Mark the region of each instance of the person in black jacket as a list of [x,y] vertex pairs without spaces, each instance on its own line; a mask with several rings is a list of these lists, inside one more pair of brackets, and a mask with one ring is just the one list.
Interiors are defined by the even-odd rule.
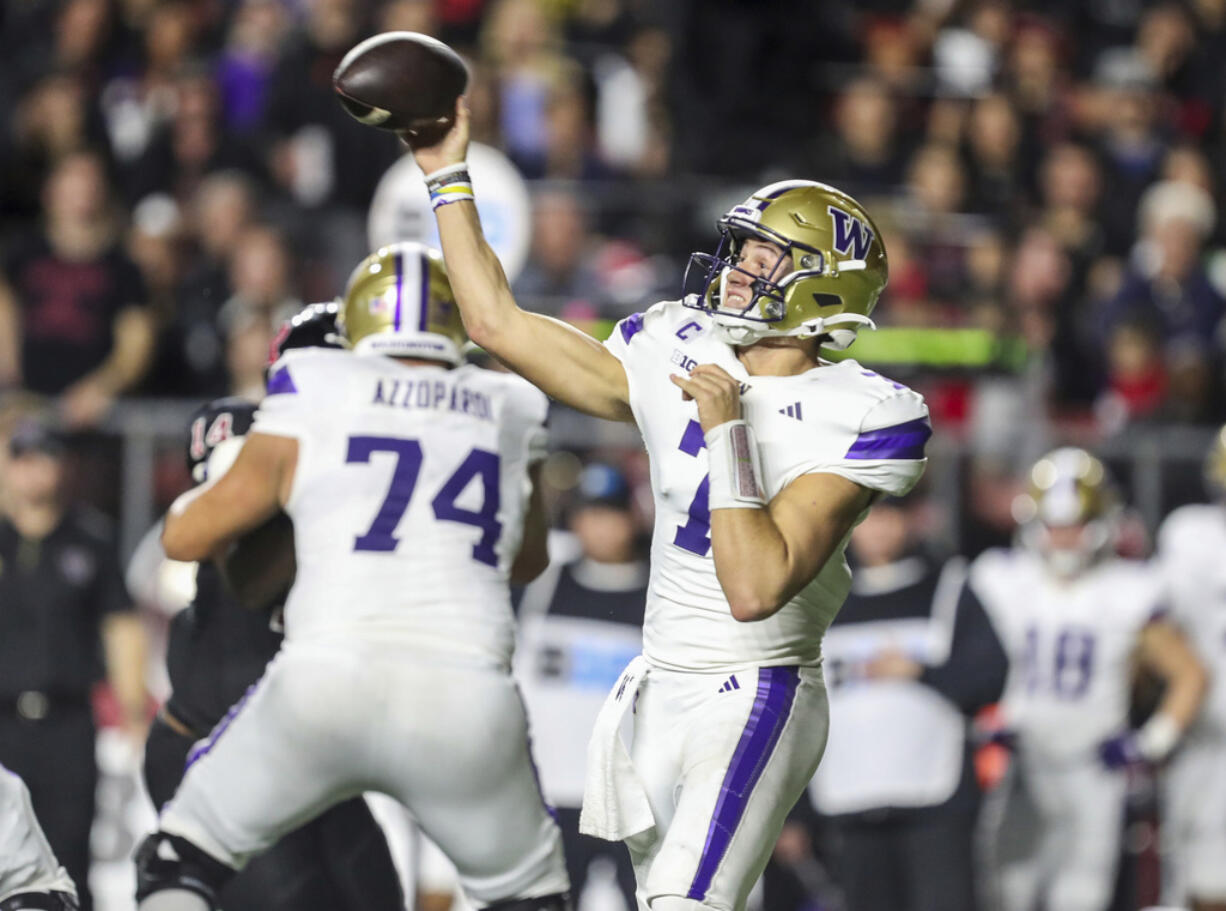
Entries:
[[979,905],[975,896],[973,837],[981,797],[972,762],[971,717],[1000,697],[1007,670],[1007,657],[983,608],[966,584],[966,560],[939,560],[918,545],[916,502],[888,500],[878,504],[852,535],[851,551],[857,565],[851,593],[823,643],[827,684],[830,689],[832,735],[809,794],[831,837],[833,870],[843,892],[847,911],[974,911]]

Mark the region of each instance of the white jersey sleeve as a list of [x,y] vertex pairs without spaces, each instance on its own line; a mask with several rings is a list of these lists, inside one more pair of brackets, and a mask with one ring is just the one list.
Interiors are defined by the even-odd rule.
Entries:
[[[925,446],[932,433],[927,406],[921,396],[908,388],[883,380],[895,388],[894,393],[870,405],[860,415],[857,423],[854,415],[843,430],[850,443],[838,458],[815,454],[811,459],[792,468],[783,479],[783,486],[803,474],[830,473],[844,477],[866,488],[893,496],[902,496],[909,492],[919,480],[926,466]],[[862,370],[862,376],[878,376]]]
[[875,491],[901,495],[915,484],[925,467],[924,446],[931,432],[922,396],[851,361],[824,363],[796,376],[749,376],[733,348],[719,340],[708,315],[675,302],[663,302],[618,323],[605,346],[626,368],[631,408],[650,456],[652,487],[656,507],[652,549],[652,571],[644,633],[644,653],[654,664],[684,670],[713,670],[750,664],[812,664],[820,660],[820,639],[847,594],[850,578],[841,543],[830,559],[792,601],[767,620],[747,625],[734,621],[715,571],[711,551],[706,449],[694,402],[685,401],[670,376],[691,372],[698,364],[715,364],[740,381],[742,413],[756,435],[766,493],[772,498],[802,474],[835,473]]
[[332,357],[320,357],[320,349],[294,349],[285,353],[270,369],[266,386],[266,396],[259,404],[251,430],[256,432],[301,439],[324,408],[340,391],[336,385],[344,385],[344,375],[341,364]]

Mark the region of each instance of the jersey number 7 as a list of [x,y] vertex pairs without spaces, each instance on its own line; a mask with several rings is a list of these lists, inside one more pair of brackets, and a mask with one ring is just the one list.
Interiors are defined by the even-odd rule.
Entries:
[[[499,457],[497,453],[473,448],[434,496],[431,504],[436,519],[475,526],[484,532],[472,550],[473,559],[491,566],[498,566],[494,546],[501,532],[501,524],[496,518],[500,506]],[[408,507],[417,483],[423,456],[420,444],[416,439],[369,436],[354,436],[349,438],[346,463],[369,463],[373,453],[388,452],[397,457],[388,492],[367,532],[355,538],[355,551],[392,552],[400,542],[394,532]],[[457,500],[474,477],[480,478],[483,490],[481,508],[474,511],[457,506]]]

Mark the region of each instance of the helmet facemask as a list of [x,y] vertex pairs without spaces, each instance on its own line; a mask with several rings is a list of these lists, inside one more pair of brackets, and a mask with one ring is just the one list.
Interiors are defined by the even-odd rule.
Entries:
[[[766,337],[819,337],[823,346],[839,349],[848,347],[861,327],[875,327],[869,315],[886,280],[887,265],[877,232],[856,202],[834,188],[808,181],[787,181],[761,189],[741,205],[735,206],[719,220],[721,239],[715,254],[692,253],[684,280],[683,303],[711,315],[723,340],[732,345],[747,345]],[[745,245],[753,239],[772,245],[781,252],[765,276],[742,265]],[[744,276],[752,292],[747,303],[729,304],[729,277],[738,274]]]

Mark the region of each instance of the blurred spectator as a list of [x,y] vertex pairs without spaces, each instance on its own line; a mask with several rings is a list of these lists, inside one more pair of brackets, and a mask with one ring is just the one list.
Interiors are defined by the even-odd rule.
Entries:
[[183,67],[173,82],[174,106],[172,117],[156,127],[142,155],[132,163],[127,189],[133,199],[139,200],[151,193],[168,193],[181,205],[190,199],[202,179],[211,171],[233,169],[259,176],[260,164],[238,135],[225,130],[216,86],[209,71],[200,66]]
[[105,676],[117,697],[134,746],[142,740],[147,717],[144,685],[145,643],[143,625],[132,609],[125,590],[111,527],[102,516],[63,501],[63,442],[47,424],[30,419],[18,424],[8,442],[9,458],[4,469],[4,513],[0,520],[0,598],[6,608],[0,612],[0,761],[24,779],[50,845],[75,882],[83,911],[91,909],[89,883],[90,831],[95,809],[95,730],[90,691]]
[[[1124,321],[1139,319],[1154,324],[1163,345],[1179,347],[1181,369],[1194,375],[1203,374],[1220,343],[1218,334],[1226,302],[1210,279],[1202,258],[1204,244],[1216,222],[1216,210],[1210,195],[1189,183],[1167,181],[1156,184],[1145,195],[1140,206],[1141,238],[1133,252],[1126,277],[1117,295],[1103,306],[1100,331],[1107,337]],[[1212,403],[1206,400],[1208,389],[1201,389],[1199,400],[1182,400],[1182,411],[1205,418]],[[1196,383],[1181,385],[1181,396],[1197,394]]]
[[219,53],[216,69],[216,79],[226,126],[240,134],[247,134],[258,128],[266,106],[268,90],[279,48],[288,27],[287,9],[277,0],[241,0],[234,14],[225,44]]
[[[552,567],[525,589],[519,603],[519,639],[516,653],[517,675],[532,722],[532,738],[544,795],[554,808],[561,829],[575,907],[583,907],[590,878],[602,864],[612,869],[604,874],[617,883],[623,911],[636,908],[634,874],[626,846],[579,835],[579,813],[584,791],[586,742],[606,694],[627,662],[639,653],[649,567],[639,548],[639,532],[629,484],[623,473],[610,464],[594,462],[582,469],[567,523],[582,549],[578,558]],[[600,905],[612,911],[616,904]]]
[[87,87],[78,76],[68,71],[55,71],[35,83],[26,94],[13,112],[11,143],[0,143],[0,162],[5,178],[0,184],[0,209],[6,217],[19,216],[27,219],[36,217],[39,203],[38,193],[54,163],[63,156],[99,143],[105,136],[100,116],[90,100]]
[[528,262],[514,284],[516,295],[549,313],[562,314],[569,312],[582,318],[598,316],[605,302],[605,294],[593,263],[594,247],[589,214],[579,196],[573,191],[559,186],[538,191],[533,197],[533,240]]
[[153,336],[144,287],[138,270],[118,246],[117,222],[102,161],[94,152],[77,152],[62,159],[48,179],[43,191],[44,229],[14,245],[5,259],[0,299],[0,383],[59,398],[59,407],[66,422],[75,427],[93,426],[104,417],[116,397],[140,382],[150,362]]
[[670,159],[669,141],[671,126],[665,93],[669,62],[672,50],[668,35],[661,29],[643,28],[630,38],[624,55],[609,53],[597,57],[594,66],[597,96],[597,128],[600,153],[604,160],[613,167],[643,177],[659,177],[665,173]]
[[850,594],[823,642],[831,704],[831,738],[810,790],[816,809],[825,816],[834,836],[838,875],[849,911],[973,911],[976,907],[973,837],[980,800],[968,734],[970,718],[1000,697],[1007,670],[1005,654],[979,600],[966,585],[966,561],[958,557],[944,564],[923,548],[925,516],[923,501],[886,501],[877,504],[851,535],[851,554],[857,566]]
[[862,77],[846,86],[835,101],[832,113],[833,131],[823,134],[812,145],[802,166],[805,176],[835,185],[853,194],[879,193],[893,190],[902,184],[907,152],[898,134],[898,107],[887,85],[878,78]]
[[[332,207],[364,214],[379,178],[399,154],[397,140],[389,133],[361,126],[336,103],[330,77],[346,51],[364,35],[363,6],[352,0],[306,0],[304,26],[287,37],[271,78],[264,124],[272,140],[271,167],[279,185],[303,208]],[[343,261],[358,261],[362,252]]]
[[[504,151],[527,176],[542,176],[548,170],[547,161],[552,150],[550,139],[552,107],[555,101],[568,102],[563,95],[581,78],[575,64],[560,53],[561,36],[556,24],[548,17],[540,0],[498,0],[491,8],[483,26],[481,38],[483,55],[492,68],[496,86],[496,100]],[[571,114],[564,110],[563,117]]]
[[971,211],[987,214],[1004,227],[1013,227],[1020,215],[1018,210],[1022,197],[1021,189],[1025,184],[1024,163],[1020,156],[1020,129],[1015,112],[1008,98],[1000,94],[989,94],[975,100],[969,120],[967,140],[970,174],[967,208]]
[[127,252],[141,271],[153,319],[159,328],[172,318],[176,308],[175,296],[182,278],[183,258],[183,226],[179,206],[166,194],[153,194],[142,199],[133,209],[132,222],[127,237]]
[[256,203],[256,187],[246,175],[233,171],[222,171],[208,176],[202,181],[185,213],[185,233],[195,242],[190,263],[184,266],[184,275],[175,293],[175,305],[162,329],[158,347],[158,361],[151,384],[164,393],[198,398],[224,394],[228,388],[222,332],[217,321],[220,310],[230,295],[228,264],[247,227],[254,223]]
[[1135,318],[1121,322],[1111,330],[1107,343],[1107,389],[1097,407],[1098,415],[1108,429],[1116,430],[1128,422],[1156,417],[1167,403],[1170,380],[1164,359],[1160,333],[1151,323]]
[[1095,83],[1098,90],[1099,150],[1103,163],[1105,181],[1112,191],[1104,196],[1102,214],[1107,252],[1117,255],[1126,253],[1135,235],[1137,205],[1146,188],[1157,176],[1167,144],[1159,129],[1157,82],[1149,63],[1131,48],[1115,48],[1103,54],[1096,67]]
[[177,100],[176,80],[195,43],[195,21],[188,0],[171,0],[151,6],[145,13],[138,67],[135,71],[127,67],[107,83],[100,97],[112,145],[120,162],[129,166],[141,156],[161,127],[174,117]]

